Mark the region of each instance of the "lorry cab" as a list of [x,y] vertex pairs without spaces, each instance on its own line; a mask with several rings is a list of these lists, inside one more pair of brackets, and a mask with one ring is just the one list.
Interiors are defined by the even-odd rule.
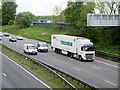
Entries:
[[80,59],[83,60],[89,60],[93,61],[95,58],[95,51],[94,44],[91,42],[86,40],[85,42],[85,39],[83,43],[81,40],[81,44],[77,45],[79,46],[78,49],[78,55],[80,55]]
[[41,42],[37,44],[37,50],[40,51],[48,52],[48,46],[46,42]]
[[35,45],[33,44],[24,44],[24,51],[23,49],[24,53],[31,54],[36,54],[37,56],[37,49]]
[[94,60],[95,58],[95,53],[93,44],[85,44],[87,45],[83,45],[81,48],[81,55],[83,60]]

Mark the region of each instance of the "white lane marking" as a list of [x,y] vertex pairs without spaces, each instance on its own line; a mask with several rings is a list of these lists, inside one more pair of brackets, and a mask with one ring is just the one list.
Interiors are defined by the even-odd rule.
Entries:
[[55,54],[57,53],[53,52],[54,55],[57,55]]
[[102,68],[95,67],[97,66],[92,66],[93,68],[101,70],[100,69]]
[[4,72],[3,75],[5,78],[7,76]]
[[57,62],[59,60],[54,59],[52,60]]
[[111,66],[116,68],[120,68],[120,67],[113,65],[103,62],[96,60],[94,60],[100,63],[102,63],[106,65]]
[[117,86],[117,85],[109,81],[105,80],[104,79],[105,82],[115,86]]
[[80,69],[76,68],[74,68],[75,70],[80,71]]
[[74,59],[70,58],[69,58],[72,62]]
[[7,58],[16,65],[26,72],[38,81],[44,85],[48,88],[52,88],[50,87],[42,81],[32,74],[24,68],[11,59],[7,56],[0,52],[1,54]]

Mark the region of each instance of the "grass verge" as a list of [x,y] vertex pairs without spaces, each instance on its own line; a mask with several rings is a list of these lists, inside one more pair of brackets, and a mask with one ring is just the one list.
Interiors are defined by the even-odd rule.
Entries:
[[[1,52],[3,53],[16,62],[29,71],[37,77],[48,85],[52,88],[56,89],[55,90],[59,89],[58,88],[63,90],[64,89],[68,89],[66,88],[71,89],[67,86],[66,86],[64,82],[61,82],[61,80],[52,74],[44,68],[36,63],[30,59],[26,59],[26,57],[21,55],[18,53],[4,46],[1,46],[0,44],[0,52]],[[64,78],[74,85],[74,86],[78,88],[78,90],[91,90],[88,88],[84,88],[84,85],[80,84],[79,84],[75,81],[73,81],[69,78],[64,77]]]

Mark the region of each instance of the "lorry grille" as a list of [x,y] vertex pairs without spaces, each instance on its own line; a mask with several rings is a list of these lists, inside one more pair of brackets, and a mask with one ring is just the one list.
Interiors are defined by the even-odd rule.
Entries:
[[86,54],[86,59],[93,59],[93,54]]

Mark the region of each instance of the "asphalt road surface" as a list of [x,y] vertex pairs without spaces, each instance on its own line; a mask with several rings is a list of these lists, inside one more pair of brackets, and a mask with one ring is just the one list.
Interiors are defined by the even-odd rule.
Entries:
[[56,54],[55,51],[54,53],[50,47],[48,53],[43,53],[39,52],[38,55],[30,55],[24,54],[23,49],[23,45],[27,43],[30,43],[37,44],[38,41],[26,38],[23,39],[25,40],[20,40],[16,42],[9,42],[8,37],[3,37],[3,39],[1,43],[2,44],[14,50],[27,56],[31,57],[47,64],[52,66],[69,74],[91,85],[92,85],[97,88],[102,88],[111,89],[115,90],[119,85],[118,80],[119,82],[118,74],[119,68],[118,63],[111,61],[98,57],[95,58],[94,62],[85,62],[79,61],[75,59],[73,59],[64,55]]
[[2,57],[2,86],[3,90],[5,88],[17,88],[17,90],[21,88],[26,88],[27,90],[27,88],[31,89],[34,88],[36,90],[36,89],[40,90],[38,89],[47,90],[51,90],[49,89],[50,87],[46,85],[46,84],[39,80],[27,71],[19,66],[18,64],[14,63],[14,61],[12,61],[8,58],[0,53],[0,54]]

